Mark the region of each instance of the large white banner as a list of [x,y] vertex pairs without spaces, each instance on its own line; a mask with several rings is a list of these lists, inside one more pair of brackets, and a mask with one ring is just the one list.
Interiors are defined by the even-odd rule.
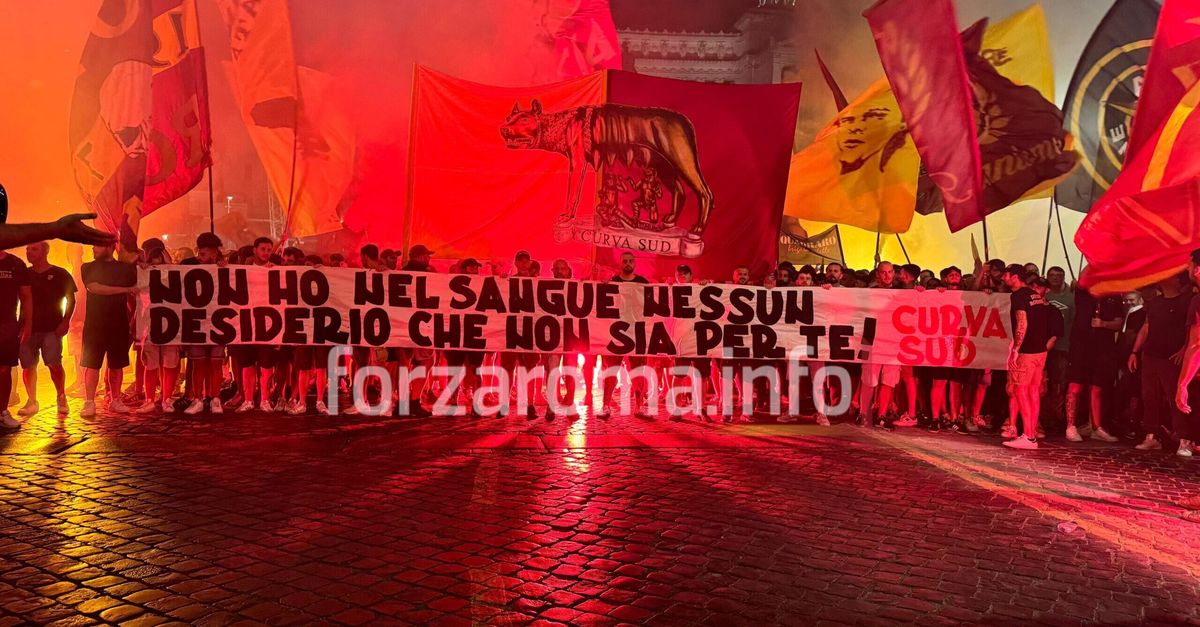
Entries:
[[391,272],[338,268],[215,266],[160,266],[140,271],[139,337],[156,344],[228,344],[232,343],[391,346],[488,351],[579,352],[618,355],[704,356],[737,359],[788,359],[1005,369],[1011,337],[1007,295],[882,289],[769,288],[731,285],[665,285]]

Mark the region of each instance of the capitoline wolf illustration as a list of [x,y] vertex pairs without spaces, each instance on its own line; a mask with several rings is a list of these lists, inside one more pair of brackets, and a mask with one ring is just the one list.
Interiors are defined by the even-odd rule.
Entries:
[[626,166],[635,163],[655,170],[664,188],[672,193],[671,209],[654,224],[642,224],[661,231],[676,226],[685,205],[685,187],[691,189],[698,201],[698,219],[688,232],[690,238],[698,239],[704,233],[713,205],[713,195],[700,170],[698,161],[695,129],[687,117],[671,110],[613,104],[588,105],[554,112],[543,112],[541,103],[536,98],[526,112],[516,103],[499,131],[507,147],[513,149],[537,149],[562,154],[569,159],[568,190],[565,208],[560,220],[569,221],[575,217],[582,194],[583,184],[588,164],[596,171],[621,159]]

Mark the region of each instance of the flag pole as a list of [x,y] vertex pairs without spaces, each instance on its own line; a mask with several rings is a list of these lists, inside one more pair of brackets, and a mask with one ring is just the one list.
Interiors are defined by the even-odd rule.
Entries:
[[877,230],[877,235],[875,247],[875,256],[874,254],[875,263],[877,267],[881,260],[880,252],[881,236],[881,232]]
[[990,260],[989,246],[988,231],[986,221],[986,215],[982,219],[983,240],[984,248],[984,256],[986,262]]
[[[409,128],[409,138],[406,168],[406,189],[401,254],[406,262],[412,244],[413,202],[415,192],[415,182],[414,178],[415,168],[414,160],[416,145],[418,110],[418,97],[420,65],[413,63],[412,70]],[[593,253],[593,268],[594,266],[594,251]]]
[[907,252],[899,233],[896,234],[896,237],[898,242],[905,257],[907,263],[911,264],[912,263]]
[[1047,268],[1048,260],[1048,251],[1051,234],[1051,230],[1052,222],[1055,210],[1055,201],[1053,195],[1051,195],[1047,218],[1047,226],[1044,246],[1043,259],[1041,267],[1042,271],[1045,272]]
[[[1068,250],[1064,231],[1061,222],[1061,212],[1056,202],[1055,202],[1053,206],[1062,245],[1065,259],[1073,281],[1075,280],[1076,276],[1072,266],[1070,255]],[[1082,270],[1082,252],[1080,265]]]
[[[214,185],[213,178],[213,166],[211,156],[211,120],[209,120],[210,135],[209,156],[209,163],[207,168],[208,180],[209,209],[210,227],[209,232],[215,233]],[[195,12],[194,14],[197,42],[203,56],[204,51],[202,37],[202,30],[200,27],[200,9],[197,2],[191,5]],[[206,89],[208,84],[206,63],[201,65],[204,74],[203,78]]]
[[210,232],[215,233],[215,221],[214,198],[214,187],[212,169],[211,163],[208,167],[208,184],[209,206]]
[[837,236],[838,240],[840,262],[843,269],[844,269],[846,265],[843,246],[842,245],[842,240],[840,234],[840,225],[835,225],[835,232]]

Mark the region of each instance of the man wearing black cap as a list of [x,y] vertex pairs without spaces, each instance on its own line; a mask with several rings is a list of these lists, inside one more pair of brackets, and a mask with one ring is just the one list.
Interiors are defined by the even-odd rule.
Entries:
[[36,398],[37,382],[37,368],[39,356],[46,365],[57,392],[58,413],[63,416],[69,412],[65,392],[65,372],[62,365],[62,339],[66,334],[74,313],[76,285],[69,271],[48,262],[49,244],[43,241],[26,246],[26,257],[30,264],[28,274],[32,298],[32,319],[31,336],[20,346],[20,359],[28,402],[17,414],[24,416],[36,414],[39,408]]
[[[160,411],[170,413],[174,410],[171,398],[177,380],[180,361],[180,347],[176,345],[156,345],[143,338],[138,338],[140,349],[138,353],[139,365],[144,375],[145,403],[134,411],[139,414],[148,414]],[[170,262],[164,243],[155,237],[142,244],[145,263],[149,266],[162,265]],[[162,384],[159,400],[155,401],[155,394]]]
[[[190,390],[192,401],[183,413],[190,415],[199,414],[207,405],[212,414],[222,414],[223,410],[219,393],[223,381],[224,347],[219,345],[190,345],[186,347],[189,364]],[[221,247],[223,242],[212,232],[199,234],[196,241],[196,256],[180,261],[181,265],[217,265],[222,263]]]
[[[497,356],[501,367],[508,375],[511,382],[515,383],[518,379],[517,366],[521,366],[525,370],[531,372],[539,366],[543,360],[543,356],[537,353],[513,351],[502,351]],[[519,250],[514,257],[514,269],[510,277],[516,277],[537,278],[540,273],[540,264],[532,259],[528,251]],[[531,420],[537,419],[535,391],[535,379],[531,376],[526,378],[526,395],[527,403],[525,409],[526,419]],[[497,417],[503,417],[509,412],[510,406],[509,396],[506,392],[501,400]]]
[[[451,368],[464,368],[456,403],[460,406],[468,408],[469,412],[473,410],[474,391],[478,388],[480,379],[478,369],[482,366],[485,354],[483,351],[473,351],[457,349],[444,350],[446,365]],[[458,270],[461,274],[472,275],[479,275],[482,264],[474,258],[468,258],[461,261],[458,265]]]
[[[421,393],[430,377],[426,377],[410,379],[410,388],[406,397],[408,401],[407,413],[401,408],[397,406],[397,412],[401,415],[406,415],[416,417],[427,417],[433,415],[421,403]],[[410,248],[407,262],[400,268],[404,272],[432,272],[431,259],[434,252],[422,244],[416,244]],[[429,349],[405,348],[395,348],[395,354],[402,366],[409,368],[410,374],[415,367],[424,364],[432,366],[434,359],[433,351]]]
[[382,250],[380,256],[382,264],[389,270],[396,271],[398,268],[399,253],[389,248]]
[[525,250],[520,250],[515,254],[514,261],[514,270],[513,275],[518,276],[530,276],[530,272],[533,262],[530,253]]
[[407,262],[402,266],[401,271],[408,272],[427,272],[431,271],[430,264],[432,256],[434,252],[422,244],[416,244],[410,248]]

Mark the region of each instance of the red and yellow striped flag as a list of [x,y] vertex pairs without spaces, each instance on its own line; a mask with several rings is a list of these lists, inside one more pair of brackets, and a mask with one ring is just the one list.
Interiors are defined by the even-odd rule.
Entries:
[[1074,240],[1090,262],[1089,272],[1080,281],[1094,293],[1114,293],[1139,287],[1163,279],[1186,266],[1190,252],[1200,247],[1200,158],[1200,63],[1200,0],[1165,0],[1159,20],[1122,172],[1081,226]]

